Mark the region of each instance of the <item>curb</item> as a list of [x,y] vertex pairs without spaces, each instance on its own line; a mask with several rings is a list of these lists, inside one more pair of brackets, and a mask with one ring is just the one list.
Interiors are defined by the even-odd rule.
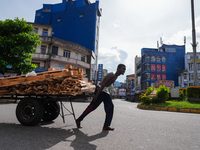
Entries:
[[180,108],[175,108],[161,107],[155,106],[141,105],[137,105],[137,108],[142,109],[149,110],[164,111],[178,112],[189,113],[199,113],[200,115],[200,109],[194,109]]

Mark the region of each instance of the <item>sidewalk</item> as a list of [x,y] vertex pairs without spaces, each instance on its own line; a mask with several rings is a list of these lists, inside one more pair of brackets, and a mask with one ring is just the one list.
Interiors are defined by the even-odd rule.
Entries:
[[153,106],[143,105],[139,105],[138,103],[137,108],[142,109],[149,110],[164,111],[178,112],[191,113],[200,113],[200,109],[194,109],[180,108],[176,108],[162,107]]

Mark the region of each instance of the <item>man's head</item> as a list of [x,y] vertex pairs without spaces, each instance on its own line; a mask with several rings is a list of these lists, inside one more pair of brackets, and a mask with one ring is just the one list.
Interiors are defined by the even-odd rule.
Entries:
[[121,74],[124,75],[126,68],[127,67],[123,64],[119,64],[117,68],[117,72],[118,72],[120,76]]

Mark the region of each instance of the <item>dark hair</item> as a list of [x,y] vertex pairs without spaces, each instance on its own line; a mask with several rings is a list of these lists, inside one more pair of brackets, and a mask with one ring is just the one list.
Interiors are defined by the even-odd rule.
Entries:
[[119,64],[117,68],[118,69],[123,67],[127,67],[123,64]]

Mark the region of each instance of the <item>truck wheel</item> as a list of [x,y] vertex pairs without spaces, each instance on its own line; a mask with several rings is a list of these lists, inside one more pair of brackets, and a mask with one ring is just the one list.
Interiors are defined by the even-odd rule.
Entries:
[[18,120],[22,125],[29,126],[33,126],[37,124],[41,121],[42,118],[44,113],[44,109],[42,103],[34,99],[23,99],[25,100],[21,100],[18,104],[16,110],[16,116]]
[[47,122],[51,121],[55,119],[59,116],[60,112],[60,106],[58,102],[54,101],[49,101],[43,104],[44,110],[44,115],[42,119]]

